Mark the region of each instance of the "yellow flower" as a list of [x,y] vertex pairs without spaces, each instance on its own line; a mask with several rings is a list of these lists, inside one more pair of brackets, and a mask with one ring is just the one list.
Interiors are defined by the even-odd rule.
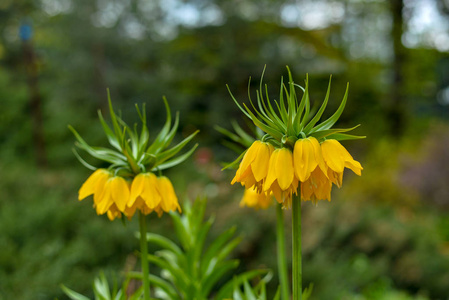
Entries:
[[239,182],[248,189],[255,185],[259,192],[261,191],[263,182],[267,175],[268,169],[268,162],[272,153],[273,153],[274,148],[271,144],[263,142],[256,140],[247,151],[244,156],[241,162],[234,178],[231,183]]
[[272,203],[272,199],[271,195],[267,195],[266,193],[258,193],[256,190],[252,189],[245,189],[243,197],[240,203],[240,206],[243,207],[243,206],[252,207],[256,209],[267,209]]
[[[108,179],[105,184],[100,195],[98,197],[96,202],[94,196],[94,206],[96,206],[97,215],[101,215],[107,212],[114,204],[119,212],[124,212],[130,195],[130,191],[129,184],[125,179],[119,176],[115,176]],[[111,209],[114,210],[114,208]]]
[[331,201],[331,195],[332,183],[326,175],[320,168],[316,168],[311,174],[308,180],[302,183],[301,184],[301,196],[302,200],[315,202],[319,200],[326,200]]
[[161,216],[164,211],[167,212],[175,210],[181,211],[174,189],[169,179],[163,176],[158,178],[152,173],[141,173],[134,178],[131,187],[131,193],[125,214],[129,217],[133,215],[136,209],[140,209],[140,211],[146,215],[154,211],[160,216]]
[[130,199],[128,203],[128,207],[132,207],[139,196],[144,202],[147,207],[152,210],[158,206],[161,201],[161,197],[160,193],[158,189],[158,180],[156,176],[152,173],[139,173],[134,179],[131,186],[131,192]]
[[79,191],[79,195],[78,198],[80,201],[89,196],[93,194],[94,194],[94,199],[98,197],[101,193],[106,182],[112,175],[111,174],[108,170],[104,169],[98,169],[93,173],[92,173],[88,178],[83,184]]
[[342,185],[343,173],[345,167],[350,169],[356,174],[360,176],[363,168],[359,162],[354,160],[352,156],[349,153],[338,141],[333,139],[329,139],[324,141],[321,145],[321,148],[324,160],[327,166],[328,166],[327,175],[330,180],[339,187]]
[[308,179],[313,171],[319,166],[326,175],[326,167],[322,156],[322,152],[319,143],[317,139],[313,137],[306,138],[297,140],[294,146],[293,155],[294,170],[296,176],[299,181],[304,182]]
[[272,154],[269,161],[269,166],[267,176],[264,185],[263,190],[269,194],[272,193],[279,203],[283,203],[285,207],[289,207],[291,203],[291,198],[293,193],[297,194],[298,180],[294,175],[293,158],[291,151],[286,148],[281,148],[275,150]]

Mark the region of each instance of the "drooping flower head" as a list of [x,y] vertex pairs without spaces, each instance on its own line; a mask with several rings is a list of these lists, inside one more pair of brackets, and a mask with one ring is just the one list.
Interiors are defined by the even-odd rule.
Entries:
[[84,161],[76,151],[74,152],[78,159],[88,168],[95,170],[82,186],[79,191],[79,201],[93,194],[94,203],[93,205],[98,215],[106,214],[111,221],[124,215],[130,220],[137,210],[146,215],[154,211],[160,216],[165,212],[176,210],[181,211],[173,186],[168,178],[160,175],[161,171],[176,166],[188,158],[194,152],[196,145],[182,155],[174,157],[198,132],[193,133],[174,147],[167,149],[171,143],[176,132],[179,120],[178,113],[173,125],[169,105],[164,97],[164,101],[167,112],[167,119],[165,125],[151,144],[149,138],[149,132],[146,121],[145,106],[143,105],[141,110],[136,106],[142,124],[140,134],[137,130],[137,124],[133,127],[128,126],[114,111],[108,93],[109,106],[112,125],[112,130],[104,119],[100,111],[98,113],[101,124],[112,148],[90,147],[70,125],[69,127],[74,134],[78,142],[76,146],[92,156],[109,164],[107,169],[97,169]]
[[[301,198],[305,201],[331,200],[332,183],[341,188],[344,168],[348,168],[361,176],[362,167],[338,141],[365,138],[361,136],[350,135],[346,133],[358,127],[343,129],[332,128],[342,113],[346,104],[348,93],[348,87],[338,109],[329,119],[319,122],[328,102],[330,91],[330,83],[323,103],[314,116],[310,115],[310,101],[308,91],[308,77],[306,76],[304,89],[294,83],[288,66],[289,84],[285,84],[281,78],[281,88],[278,101],[270,102],[268,95],[268,88],[263,89],[261,82],[256,105],[249,99],[250,105],[240,105],[231,93],[231,97],[243,113],[261,130],[265,133],[260,139],[254,142],[244,155],[232,183],[241,182],[247,189],[255,187],[255,191],[273,194],[278,202],[283,203],[284,207],[290,207],[293,195],[297,195],[299,187]],[[301,88],[303,95],[299,102],[297,95],[297,87]],[[266,151],[259,157],[262,143],[265,149],[271,146],[270,151]],[[231,165],[239,164],[240,158],[230,164]]]

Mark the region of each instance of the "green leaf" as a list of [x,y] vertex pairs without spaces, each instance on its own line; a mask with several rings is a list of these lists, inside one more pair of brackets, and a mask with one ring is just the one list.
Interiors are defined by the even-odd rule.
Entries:
[[81,157],[77,152],[75,148],[72,148],[72,152],[73,152],[75,156],[81,164],[82,164],[87,168],[93,171],[95,171],[97,168],[93,166],[88,163],[82,158]]
[[90,299],[81,294],[74,291],[70,289],[63,285],[61,285],[61,288],[63,291],[70,299],[75,300],[90,300]]
[[119,142],[117,138],[112,131],[105,121],[102,115],[101,110],[98,110],[98,116],[100,120],[101,124],[106,135],[111,146],[112,146],[118,150],[120,151],[122,150]]
[[171,125],[171,113],[169,105],[167,100],[164,96],[163,99],[166,110],[166,121],[162,129],[159,133],[156,138],[147,150],[148,151],[145,152],[154,154],[159,152],[162,147],[163,144],[167,134],[169,133]]
[[161,269],[165,270],[171,274],[170,278],[177,287],[178,285],[181,289],[185,290],[187,288],[188,284],[189,278],[182,269],[177,266],[175,266],[171,264],[165,260],[161,258],[151,254],[148,254],[148,261],[155,264],[161,268]]
[[93,288],[96,298],[100,300],[111,300],[111,297],[107,280],[105,277],[104,273],[101,273],[100,276],[94,279],[94,288]]
[[124,141],[124,137],[122,133],[122,131],[117,121],[117,118],[115,113],[113,109],[110,93],[109,89],[107,89],[108,102],[109,106],[110,114],[111,119],[115,133],[116,138],[117,137],[119,145],[121,146],[122,145]]
[[231,120],[231,124],[233,128],[235,131],[245,143],[242,143],[242,145],[249,147],[255,140],[255,138],[244,131],[235,120]]
[[308,287],[304,289],[303,293],[302,297],[303,295],[303,300],[307,300],[309,299],[311,295],[313,290],[313,285],[314,287],[313,283],[310,283]]
[[177,255],[181,255],[183,254],[181,249],[173,242],[167,238],[164,237],[160,235],[152,233],[147,233],[146,238],[147,242],[156,244],[177,254]]
[[214,257],[218,256],[218,255],[220,251],[232,237],[236,231],[236,227],[234,226],[221,234],[216,238],[208,248],[203,256],[202,260],[201,261],[201,267],[202,273],[206,274],[211,272],[210,267],[211,269],[211,262]]
[[198,146],[198,144],[195,144],[189,151],[177,157],[167,161],[161,164],[157,165],[152,170],[152,171],[163,170],[170,168],[171,168],[182,163],[186,160],[191,156]]
[[331,83],[332,75],[329,80],[328,88],[326,94],[324,101],[321,106],[317,113],[307,125],[304,129],[304,132],[307,134],[315,125],[318,122],[322,115],[327,105],[330,94]]
[[247,280],[245,280],[243,284],[244,288],[244,291],[246,300],[257,300],[256,296],[253,291]]
[[221,170],[222,171],[229,168],[234,166],[238,164],[245,154],[247,150],[246,150],[242,153],[241,153],[237,159],[223,167]]
[[310,136],[312,136],[319,140],[326,137],[337,133],[341,133],[351,131],[355,129],[360,126],[360,124],[351,128],[345,129],[336,129],[338,128],[332,129],[324,130],[316,132],[311,133]]
[[268,273],[268,270],[252,270],[240,274],[234,277],[233,281],[228,281],[218,292],[215,298],[217,300],[226,298],[226,297],[232,293],[233,287],[235,283],[239,285],[240,285],[246,280],[250,280],[260,275]]
[[222,262],[215,267],[214,272],[202,278],[201,285],[201,291],[204,296],[208,295],[210,291],[218,281],[220,279],[228,272],[237,268],[239,264],[239,260],[227,260],[229,261]]
[[329,129],[334,125],[341,115],[345,107],[345,105],[347,101],[349,87],[349,83],[348,82],[347,87],[343,99],[338,109],[337,110],[330,118],[311,129],[310,133]]
[[[306,74],[305,88],[303,96],[303,98],[301,101],[302,104],[304,100],[304,105],[305,111],[303,116],[302,116],[302,120],[298,118],[298,122],[300,121],[299,125],[300,126],[296,125],[297,127],[294,129],[299,133],[304,127],[306,122],[307,122],[310,110],[310,104],[309,93],[308,74]],[[302,110],[300,108],[301,113],[302,115]],[[294,123],[296,124],[299,124],[298,123]]]
[[350,140],[363,139],[367,137],[365,136],[360,136],[352,135],[341,133],[335,133],[337,134],[333,134],[326,137],[328,139],[334,139],[340,141],[346,140]]
[[165,161],[169,159],[178,153],[186,144],[192,140],[199,131],[200,130],[198,130],[193,133],[183,140],[178,144],[172,148],[156,155],[156,163],[155,167]]
[[266,125],[257,119],[257,117],[247,108],[245,104],[244,105],[251,117],[250,118],[257,127],[258,127],[265,132],[269,134],[275,138],[279,140],[281,139],[283,135],[281,132]]
[[[188,238],[188,233],[185,228],[179,214],[175,212],[171,212],[169,213],[174,223],[175,228],[177,237],[180,239],[181,244],[184,249],[189,249],[190,247],[190,241]],[[185,204],[183,208],[183,209],[185,213],[187,209],[188,211],[188,205]]]
[[241,137],[224,128],[217,125],[216,126],[215,124],[214,129],[227,137],[233,141],[237,143],[241,143],[242,139]]
[[247,117],[251,119],[250,115],[244,110],[246,109],[243,109],[235,98],[230,90],[229,86],[227,84],[226,86],[231,97],[237,106]]

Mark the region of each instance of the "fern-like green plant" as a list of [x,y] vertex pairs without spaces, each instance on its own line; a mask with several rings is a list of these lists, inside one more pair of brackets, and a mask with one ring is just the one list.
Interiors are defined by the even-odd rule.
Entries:
[[156,297],[163,299],[194,299],[198,300],[207,299],[220,299],[231,298],[234,286],[243,284],[245,280],[249,280],[268,273],[268,270],[252,270],[233,276],[219,288],[218,283],[223,281],[236,270],[239,264],[239,260],[227,258],[241,241],[241,237],[235,237],[235,228],[228,229],[220,235],[207,246],[205,246],[207,235],[215,219],[211,216],[207,221],[203,221],[206,207],[206,199],[198,199],[191,205],[188,201],[184,204],[182,216],[176,212],[170,213],[175,226],[176,234],[180,242],[180,246],[163,236],[152,233],[147,234],[147,241],[163,248],[152,255],[148,255],[149,262],[161,267],[159,282],[154,282],[152,286],[156,286]]
[[[95,278],[93,285],[93,289],[95,300],[139,300],[143,292],[142,286],[138,289],[131,295],[127,299],[126,294],[131,277],[128,278],[123,284],[121,289],[118,289],[117,284],[114,284],[111,290],[108,282],[104,273],[100,273],[99,277]],[[79,293],[74,291],[64,285],[60,285],[63,291],[70,299],[75,300],[90,300],[89,298]]]

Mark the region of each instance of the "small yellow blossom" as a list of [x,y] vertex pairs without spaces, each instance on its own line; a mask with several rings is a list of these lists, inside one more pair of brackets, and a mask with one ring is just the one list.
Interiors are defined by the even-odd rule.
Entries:
[[297,140],[294,146],[293,155],[293,159],[295,174],[299,181],[304,182],[308,179],[313,171],[319,166],[323,172],[326,172],[326,167],[322,155],[320,144],[316,138],[312,137]]
[[160,216],[161,216],[163,212],[167,212],[175,210],[181,211],[174,189],[169,179],[164,176],[158,178],[152,173],[141,173],[135,177],[131,186],[131,195],[127,206],[128,210],[127,212],[128,216],[133,214],[138,207],[141,211],[146,215],[154,211]]
[[132,207],[135,201],[140,197],[144,202],[147,207],[152,210],[157,207],[160,203],[162,198],[158,189],[158,180],[156,176],[152,173],[139,173],[134,179],[131,186],[131,191],[130,198],[128,203],[128,207]]
[[324,141],[321,145],[322,152],[324,160],[327,166],[328,166],[327,175],[330,180],[339,187],[342,185],[343,173],[345,167],[350,169],[356,174],[360,176],[363,169],[360,163],[354,160],[353,158],[345,148],[338,141],[333,139],[329,139]]
[[273,203],[272,196],[262,192],[263,193],[258,193],[256,190],[252,189],[245,189],[243,197],[240,203],[240,206],[243,207],[243,206],[252,207],[256,209],[266,209]]
[[268,162],[272,153],[273,153],[274,148],[271,144],[263,142],[256,140],[251,146],[245,154],[241,163],[240,164],[235,176],[231,183],[239,182],[248,189],[255,185],[259,193],[262,189],[263,181],[266,178],[268,170]]
[[130,195],[130,190],[129,183],[123,178],[119,176],[115,176],[108,179],[104,185],[103,189],[96,202],[94,197],[94,204],[96,207],[97,214],[101,215],[105,213],[114,205],[115,205],[119,212],[124,212]]
[[287,148],[275,149],[270,157],[268,171],[263,188],[264,192],[271,193],[273,194],[279,203],[283,203],[285,207],[289,207],[291,203],[291,198],[293,193],[297,194],[298,180],[294,175],[293,160],[292,152]]

